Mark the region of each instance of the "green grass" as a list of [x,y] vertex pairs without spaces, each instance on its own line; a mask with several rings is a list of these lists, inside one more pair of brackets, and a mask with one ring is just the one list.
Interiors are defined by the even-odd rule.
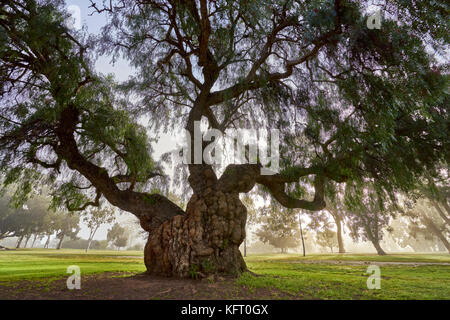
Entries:
[[[249,274],[244,274],[237,280],[238,284],[253,288],[276,288],[282,291],[290,293],[298,297],[309,299],[450,299],[450,266],[434,265],[419,266],[401,265],[380,265],[381,275],[381,289],[368,290],[367,285],[367,265],[356,266],[352,265],[346,265],[344,261],[421,262],[450,262],[450,254],[400,254],[384,256],[351,254],[343,255],[311,255],[306,257],[290,254],[274,255],[259,255],[251,256],[246,259],[249,269],[261,276],[255,277]],[[340,260],[342,264],[308,264],[307,260]],[[292,263],[295,261],[302,261],[305,263]]]
[[[318,254],[305,257],[294,254],[273,254],[269,255],[252,255],[246,258],[249,269],[260,276],[256,277],[247,273],[242,275],[236,280],[236,284],[250,288],[275,288],[299,298],[312,299],[450,299],[450,265],[381,265],[381,290],[368,290],[366,283],[369,274],[366,273],[367,265],[349,265],[352,261],[411,262],[427,262],[450,263],[450,254],[397,254],[385,256],[362,254],[346,254],[342,255]],[[107,272],[129,273],[133,274],[145,271],[142,255],[140,251],[105,251],[91,250],[87,254],[82,250],[22,249],[15,251],[0,251],[0,285],[6,285],[23,280],[30,280],[49,283],[55,279],[67,277],[66,269],[70,265],[78,265],[83,275]],[[326,260],[339,260],[341,264],[329,264]],[[325,262],[323,263],[307,263],[311,260]]]
[[23,249],[15,251],[4,251],[0,252],[0,284],[4,285],[8,282],[21,280],[52,279],[67,277],[67,267],[71,265],[78,265],[83,275],[107,272],[127,272],[136,273],[145,271],[145,267],[143,263],[142,252],[134,251],[108,251],[90,250],[87,254],[83,250],[67,249],[56,250],[48,249],[44,250],[28,249]]

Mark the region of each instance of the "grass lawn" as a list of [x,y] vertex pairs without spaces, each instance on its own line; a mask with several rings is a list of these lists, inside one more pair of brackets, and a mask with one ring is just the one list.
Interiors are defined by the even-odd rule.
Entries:
[[109,251],[91,250],[86,254],[84,250],[68,249],[63,249],[59,250],[51,249],[22,249],[14,251],[0,251],[0,285],[13,281],[24,280],[50,280],[68,276],[67,271],[67,267],[71,265],[78,265],[83,275],[107,272],[125,272],[136,273],[145,271],[142,255],[141,251]]
[[[381,290],[368,290],[366,282],[369,275],[366,272],[368,264],[379,262],[428,263],[450,263],[450,254],[396,254],[385,256],[350,254],[338,255],[324,254],[310,255],[305,257],[295,254],[272,254],[270,255],[251,255],[246,258],[249,269],[260,276],[256,277],[247,273],[240,276],[236,281],[236,285],[246,287],[252,290],[259,288],[277,289],[290,294],[294,298],[317,299],[450,299],[450,265],[415,265],[411,264],[393,265],[380,264],[381,276]],[[63,249],[59,250],[49,249],[22,249],[15,251],[0,251],[0,286],[15,283],[22,280],[48,282],[69,276],[66,272],[68,265],[78,265],[81,269],[82,275],[110,272],[133,274],[145,271],[141,251],[105,251],[91,250],[87,254],[82,250]],[[358,265],[360,260],[367,263]]]
[[[249,256],[246,261],[250,270],[262,276],[256,277],[246,274],[242,275],[237,281],[238,284],[248,286],[252,288],[271,287],[300,296],[307,299],[450,299],[450,265],[381,265],[381,290],[367,290],[367,280],[369,275],[367,271],[368,264],[376,262],[407,262],[450,263],[450,254],[400,254],[384,256],[351,254],[337,255],[311,255],[307,257],[300,257],[292,254],[274,255]],[[346,265],[345,261],[370,261],[365,265]],[[327,260],[341,261],[341,264],[328,264]],[[318,264],[306,263],[312,260],[325,262]],[[294,263],[299,260],[304,263]]]

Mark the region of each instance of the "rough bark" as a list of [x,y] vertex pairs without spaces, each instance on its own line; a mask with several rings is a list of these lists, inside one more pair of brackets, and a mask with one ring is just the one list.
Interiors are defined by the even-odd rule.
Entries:
[[238,193],[225,193],[210,187],[201,194],[194,194],[187,205],[186,214],[175,217],[165,222],[155,230],[150,233],[145,249],[145,263],[149,273],[170,276],[178,276],[183,277],[190,276],[195,278],[214,273],[239,274],[247,269],[239,248],[245,237],[246,209],[239,199]]

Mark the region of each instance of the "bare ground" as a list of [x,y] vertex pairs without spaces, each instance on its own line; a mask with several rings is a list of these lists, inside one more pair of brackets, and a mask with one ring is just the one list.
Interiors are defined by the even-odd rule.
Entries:
[[236,285],[233,278],[220,278],[198,280],[188,279],[177,279],[151,276],[144,274],[131,275],[116,273],[105,273],[81,277],[81,290],[68,290],[66,283],[67,279],[55,280],[48,284],[41,281],[20,281],[0,286],[0,300],[126,300],[130,299],[134,300],[171,299],[194,300],[199,299],[203,300],[242,299],[297,299],[302,298],[274,289],[251,289]]

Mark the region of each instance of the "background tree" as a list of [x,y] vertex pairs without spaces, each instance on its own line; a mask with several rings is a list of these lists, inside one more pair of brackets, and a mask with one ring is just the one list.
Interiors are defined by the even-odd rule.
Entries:
[[61,249],[63,242],[65,237],[69,237],[71,239],[76,239],[77,235],[80,230],[79,221],[80,223],[80,216],[64,212],[60,212],[58,219],[58,224],[56,232],[57,232],[56,238],[60,239],[59,240],[58,244],[56,249]]
[[379,193],[379,190],[375,190],[368,184],[366,189],[356,188],[351,185],[347,185],[345,204],[346,216],[351,237],[356,241],[360,239],[364,241],[370,241],[373,245],[379,255],[386,255],[385,251],[381,248],[380,242],[382,239],[385,231],[390,231],[389,223],[399,209],[396,200]]
[[298,248],[300,236],[296,216],[292,210],[286,209],[274,203],[271,207],[262,209],[260,221],[262,225],[255,234],[263,243],[268,243],[274,247],[280,249],[282,253],[287,252],[287,248]]
[[15,237],[20,229],[20,225],[16,221],[12,215],[13,209],[9,205],[9,201],[7,197],[3,196],[4,197],[0,197],[0,240],[10,237]]
[[[434,234],[427,231],[422,233],[423,228],[411,228],[410,222],[410,218],[406,216],[399,216],[390,223],[390,227],[392,228],[392,231],[388,233],[387,238],[393,242],[401,248],[411,248],[415,252],[432,252],[439,251],[439,240]],[[445,248],[442,244],[443,250],[445,250]]]
[[129,234],[126,228],[122,227],[117,223],[115,223],[112,228],[108,230],[107,237],[107,241],[112,244],[119,249],[126,246],[128,242]]
[[331,253],[333,253],[333,248],[338,247],[338,244],[336,232],[326,227],[325,228],[318,230],[316,230],[316,243],[320,246],[324,248],[330,249]]
[[305,238],[303,229],[302,224],[301,215],[299,212],[298,216],[300,232],[301,242],[302,244],[303,256],[307,256],[306,255]]
[[[54,187],[54,204],[73,210],[83,210],[90,206],[99,206],[105,201],[135,215],[149,235],[145,251],[145,263],[149,272],[166,275],[188,276],[191,264],[200,265],[200,260],[209,262],[211,272],[239,273],[247,269],[238,248],[245,236],[246,209],[238,197],[257,185],[285,207],[317,211],[325,208],[324,192],[327,182],[357,183],[361,189],[369,181],[389,195],[412,188],[417,178],[448,161],[448,73],[444,55],[448,46],[447,7],[443,1],[424,2],[383,0],[376,3],[386,13],[380,30],[367,29],[368,9],[374,1],[331,0],[327,1],[206,1],[146,1],[126,0],[92,1],[92,10],[109,18],[101,40],[95,44],[87,36],[66,28],[61,1],[7,0],[0,7],[0,86],[2,101],[0,112],[0,167],[5,174],[3,185],[19,182],[15,201],[24,200],[35,185],[50,184]],[[162,169],[152,158],[146,130],[185,128],[193,140],[197,121],[202,121],[210,128],[223,132],[235,127],[280,129],[280,173],[272,175],[261,174],[261,164],[231,164],[219,171],[209,164],[186,164],[185,195],[190,198],[185,211],[162,195],[170,183],[163,183]],[[92,67],[96,49],[101,53],[125,57],[136,71],[135,76],[121,87],[111,79],[95,73]],[[307,187],[314,191],[314,198],[299,198],[294,190]],[[149,128],[138,125],[139,115],[146,116]]]
[[[25,248],[33,234],[35,235],[33,242],[35,241],[37,236],[45,227],[45,217],[48,213],[48,207],[49,205],[48,198],[40,195],[36,195],[30,199],[22,206],[17,208],[10,203],[10,195],[6,194],[0,198],[0,240],[9,237],[19,237],[16,247],[19,248],[22,244]],[[22,243],[24,239],[26,243]]]
[[52,235],[54,235],[58,227],[58,212],[54,211],[49,211],[47,215],[44,217],[44,221],[43,225],[45,226],[44,230],[42,234],[46,240],[44,244],[44,248],[48,248],[50,244],[50,242]]
[[101,225],[111,223],[115,220],[114,211],[110,208],[104,208],[100,209],[92,210],[86,214],[83,220],[87,225],[89,229],[89,234],[87,246],[84,251],[88,252],[92,241],[96,233]]
[[51,211],[50,206],[50,198],[43,194],[36,194],[26,202],[26,209],[30,215],[28,216],[29,221],[29,225],[27,229],[26,240],[24,246],[25,248],[34,233],[34,239],[32,245],[40,233],[48,227],[45,224],[47,220],[46,217],[50,214],[52,214],[48,212]]
[[404,214],[409,218],[409,230],[411,237],[416,238],[421,235],[425,236],[428,238],[432,235],[440,241],[445,247],[450,254],[450,225],[443,219],[441,214],[431,200],[422,198],[416,204],[413,208]]
[[329,249],[332,253],[334,247],[338,247],[338,240],[337,233],[332,230],[332,223],[329,219],[329,215],[327,215],[325,211],[315,212],[311,217],[311,221],[308,225],[308,230],[314,230],[315,234],[316,244],[321,247]]
[[336,226],[336,230],[339,252],[340,253],[345,253],[344,243],[343,238],[343,233],[345,214],[345,210],[343,202],[345,191],[343,187],[336,184],[328,184],[328,190],[327,205],[326,210],[332,217]]
[[450,196],[450,187],[449,183],[450,179],[448,168],[446,169],[442,168],[437,176],[426,175],[426,182],[419,186],[420,194],[427,199],[437,212],[445,224],[450,228],[450,206],[449,202]]

